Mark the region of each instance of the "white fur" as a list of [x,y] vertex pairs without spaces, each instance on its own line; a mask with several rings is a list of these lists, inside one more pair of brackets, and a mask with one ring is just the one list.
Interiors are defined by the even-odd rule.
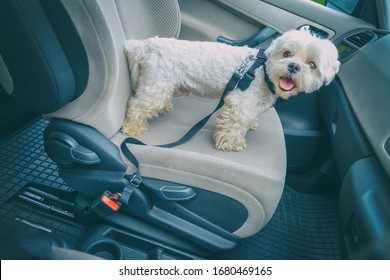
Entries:
[[[136,91],[135,96],[130,98],[125,121],[123,125],[123,132],[131,136],[136,136],[145,132],[148,127],[147,120],[172,110],[172,98],[179,90],[212,97],[219,98],[224,90],[233,72],[250,54],[256,55],[259,50],[246,47],[236,47],[214,42],[195,42],[157,37],[144,40],[130,40],[126,42],[125,49],[131,73],[132,83]],[[303,92],[308,93],[318,89],[324,84],[329,84],[337,72],[340,64],[337,59],[337,51],[334,45],[329,41],[316,38],[305,32],[293,30],[288,32],[274,40],[266,52],[267,60],[266,65],[267,73],[275,86],[276,95],[272,94],[264,80],[264,72],[261,66],[255,73],[255,79],[246,91],[235,89],[224,99],[225,103],[216,116],[215,123],[217,130],[214,135],[215,146],[219,149],[239,151],[245,149],[246,145],[245,136],[248,129],[256,129],[258,125],[258,118],[261,113],[272,107],[278,97],[286,99],[290,96]],[[279,83],[281,76],[294,83],[295,87],[288,91],[280,89]],[[300,70],[293,74],[288,71],[288,66],[291,62],[297,64]],[[312,61],[316,65],[316,69],[311,69],[309,65]],[[287,50],[291,56],[285,58]]]

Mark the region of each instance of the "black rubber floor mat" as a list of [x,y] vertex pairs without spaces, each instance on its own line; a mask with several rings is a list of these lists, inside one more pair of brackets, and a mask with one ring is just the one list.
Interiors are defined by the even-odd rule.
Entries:
[[6,201],[24,186],[27,182],[34,182],[44,184],[53,187],[67,190],[68,188],[62,180],[58,176],[56,165],[49,159],[44,151],[43,144],[43,131],[47,124],[47,121],[41,119],[32,124],[4,141],[0,145],[0,205]]
[[244,240],[233,250],[218,255],[216,259],[321,259],[341,259],[338,228],[337,197],[330,195],[321,195],[301,194],[286,186],[279,205],[273,217],[264,229],[254,236]]
[[75,244],[83,236],[84,232],[84,228],[74,223],[69,220],[62,219],[48,215],[42,213],[33,209],[26,207],[18,203],[10,202],[3,205],[0,210],[0,222],[6,223],[9,222],[18,222],[23,223],[31,227],[39,229],[60,237],[72,244]]
[[[217,259],[341,259],[339,243],[337,205],[337,197],[330,195],[319,195],[301,194],[286,186],[278,208],[273,217],[266,227],[253,237],[243,240],[235,249],[216,256]],[[29,222],[48,228],[73,242],[83,234],[81,228],[75,225],[60,222],[45,215],[30,211],[13,202],[5,203],[28,183],[33,182],[65,190],[71,190],[58,176],[56,165],[48,158],[44,151],[42,135],[47,122],[43,120],[39,120],[0,144],[0,206],[0,220],[20,218],[23,222]]]

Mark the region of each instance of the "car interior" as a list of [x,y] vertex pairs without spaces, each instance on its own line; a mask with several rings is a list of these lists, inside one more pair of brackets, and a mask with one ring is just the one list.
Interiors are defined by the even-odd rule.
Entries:
[[[280,259],[390,259],[390,124],[388,120],[390,72],[390,3],[385,0],[318,1],[302,0],[195,0],[0,0],[0,194],[0,259],[113,259],[117,260]],[[200,120],[214,110],[219,101],[183,92],[174,98],[172,112],[151,121],[148,132],[136,138],[148,145],[138,145],[125,142],[127,136],[121,132],[128,100],[134,94],[124,48],[127,39],[144,39],[157,36],[193,41],[217,41],[222,44],[267,48],[274,39],[291,29],[304,30],[319,38],[331,40],[338,49],[341,68],[332,83],[311,94],[301,94],[279,102],[259,117],[259,127],[245,136],[249,147],[239,152],[225,152],[214,148],[212,136],[215,129],[212,117],[194,137],[181,145],[171,148],[157,147],[178,140]],[[138,159],[141,176],[135,172],[137,168],[124,154],[123,145]]]

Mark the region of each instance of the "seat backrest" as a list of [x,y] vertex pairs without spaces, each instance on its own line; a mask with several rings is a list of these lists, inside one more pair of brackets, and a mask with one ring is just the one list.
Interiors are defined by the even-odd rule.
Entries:
[[60,1],[40,0],[11,0],[9,1],[0,1],[0,59],[0,82],[6,92],[18,103],[30,110],[41,113],[53,112],[80,96],[84,90],[88,80],[88,63],[84,47],[72,22]]
[[[124,52],[124,43],[126,39],[135,38],[146,38],[155,36],[166,37],[175,37],[179,35],[181,22],[179,6],[176,0],[57,0],[11,0],[16,3],[12,9],[19,9],[22,5],[26,6],[20,14],[34,12],[40,13],[26,24],[33,25],[36,31],[34,36],[41,36],[40,29],[49,24],[49,30],[53,29],[51,41],[45,41],[45,48],[56,47],[53,61],[49,53],[45,58],[53,66],[46,76],[50,77],[50,73],[66,73],[68,78],[64,80],[61,74],[55,80],[41,79],[32,93],[25,90],[20,93],[30,97],[40,90],[46,83],[53,86],[45,94],[49,96],[56,87],[57,80],[62,83],[63,91],[68,95],[66,99],[62,99],[53,106],[43,109],[38,108],[45,96],[38,96],[35,104],[31,109],[45,114],[46,118],[62,118],[85,124],[95,128],[109,138],[113,136],[120,128],[124,118],[127,102],[131,92],[129,73]],[[78,36],[72,36],[81,42],[84,47],[85,63],[80,60],[74,59],[74,55],[81,55],[69,48],[64,47],[67,40],[63,38],[64,34],[68,34],[75,29]],[[77,71],[84,73],[81,77],[85,83],[80,91],[75,78]],[[19,87],[14,83],[23,83],[17,78],[18,72],[9,71],[15,89]],[[3,55],[0,48],[0,53],[4,59],[0,71],[16,67],[7,65],[7,56]],[[64,10],[67,15],[63,17],[71,21],[59,24],[61,14]],[[86,65],[85,71],[80,71],[81,65]],[[30,40],[30,34],[22,40]],[[54,93],[61,98],[62,92]],[[40,54],[31,59],[38,59]],[[34,78],[29,82],[34,85]],[[81,92],[73,94],[77,89]],[[35,6],[33,10],[28,6]]]

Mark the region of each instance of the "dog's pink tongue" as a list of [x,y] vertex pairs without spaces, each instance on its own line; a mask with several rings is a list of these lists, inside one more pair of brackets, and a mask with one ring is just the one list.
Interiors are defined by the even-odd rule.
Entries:
[[293,89],[295,85],[293,81],[289,79],[285,78],[281,79],[280,79],[279,83],[279,87],[283,90],[285,91],[289,91]]

